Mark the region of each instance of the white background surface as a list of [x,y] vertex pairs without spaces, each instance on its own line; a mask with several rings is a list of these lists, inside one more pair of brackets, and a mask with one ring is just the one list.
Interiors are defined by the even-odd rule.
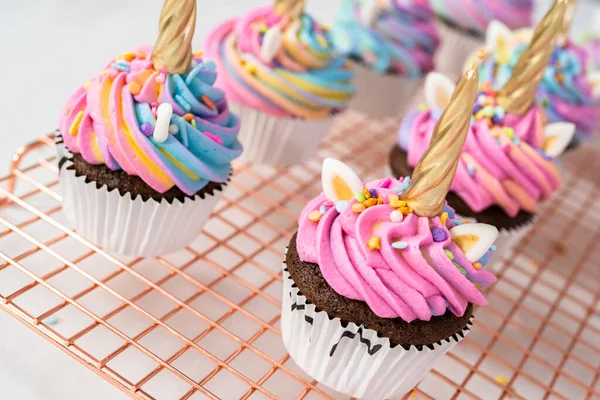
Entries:
[[[0,175],[6,174],[10,157],[16,148],[55,128],[58,115],[65,101],[75,88],[95,75],[107,61],[119,53],[153,41],[156,35],[156,27],[162,0],[0,0],[0,116],[2,123],[0,151]],[[21,400],[39,399],[50,400],[82,399],[85,394],[86,400],[124,399],[126,396],[5,313],[0,311],[0,399]],[[199,0],[198,21],[194,43],[197,50],[201,47],[204,37],[217,22],[268,2],[267,0]],[[308,0],[308,10],[324,22],[331,21],[339,0]],[[576,33],[585,30],[585,21],[591,14],[593,0],[581,0],[574,29]],[[538,14],[546,9],[551,0],[540,0]]]

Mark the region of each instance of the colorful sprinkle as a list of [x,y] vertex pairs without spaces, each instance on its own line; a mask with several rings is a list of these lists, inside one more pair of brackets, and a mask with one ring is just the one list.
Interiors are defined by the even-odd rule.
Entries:
[[405,182],[402,183],[395,188],[394,191],[398,194],[402,193],[402,192],[408,188],[409,184],[409,183],[405,181]]
[[321,207],[320,205],[319,212],[323,215],[325,215],[327,211],[327,209],[323,204]]
[[193,57],[198,58],[202,57],[203,53],[203,51],[195,51],[193,52],[192,53]]
[[376,189],[370,189],[369,192],[371,198],[378,198]]
[[190,123],[194,118],[193,114],[189,113],[188,113],[183,116],[183,117],[186,122]]
[[205,105],[210,109],[212,110],[216,110],[217,108],[213,101],[207,96],[206,95],[202,95],[200,98]]
[[370,250],[372,251],[376,249],[380,249],[380,244],[381,240],[379,237],[373,236],[369,239],[368,244]]
[[474,176],[476,171],[475,165],[469,164],[467,166],[467,171],[469,175],[470,176]]
[[442,242],[446,240],[447,239],[447,235],[445,230],[442,228],[435,228],[432,230],[432,234],[434,242]]
[[455,267],[465,276],[467,275],[467,273],[465,269],[460,265],[453,261],[454,262],[452,262]]
[[362,203],[354,203],[352,206],[352,211],[358,213],[360,213],[367,209],[366,208]]
[[379,201],[375,198],[370,198],[363,202],[363,204],[368,208],[377,205],[377,201]]
[[398,223],[403,221],[404,215],[403,213],[397,210],[395,210],[390,213],[390,218],[391,222],[393,222]]
[[46,318],[42,321],[45,325],[50,326],[57,324],[59,322],[58,318],[54,315],[52,315]]
[[481,270],[483,267],[481,263],[480,262],[476,262],[472,264],[474,269],[477,270]]
[[403,241],[397,241],[392,243],[392,247],[396,249],[405,249],[408,247],[408,243]]
[[401,212],[405,215],[412,213],[413,211],[410,207],[406,206],[404,207],[400,207],[399,210]]
[[548,108],[549,104],[549,100],[547,98],[543,98],[541,103],[543,107],[544,108]]
[[388,195],[388,202],[390,205],[394,202],[398,201],[400,197],[394,194],[390,194],[392,195]]
[[418,110],[421,112],[425,112],[427,109],[427,105],[422,103],[418,105]]
[[394,208],[398,208],[405,207],[407,203],[405,202],[407,201],[399,200],[400,199],[396,200],[392,201],[394,202],[390,202],[390,206]]
[[367,198],[366,197],[363,193],[359,192],[355,194],[355,198],[359,203],[363,203]]
[[169,133],[174,135],[179,133],[179,129],[178,125],[174,124],[171,124],[169,127]]
[[492,245],[490,248],[490,251],[495,252],[497,249],[496,245]]
[[347,207],[349,202],[346,200],[341,200],[337,202],[335,206],[338,213],[342,213]]
[[443,226],[446,226],[447,218],[448,220],[448,212],[443,212],[440,218],[440,220]]
[[117,63],[113,63],[111,66],[111,68],[121,71],[128,72],[130,71],[130,66],[128,63],[124,62],[121,61],[123,60],[119,60]]
[[497,375],[495,379],[497,383],[501,384],[502,385],[506,385],[508,382],[508,378],[506,376],[502,375]]
[[[210,132],[206,132],[208,131],[204,132],[204,135],[208,137],[218,144],[221,145],[223,142],[222,138]],[[195,121],[194,122],[195,124]]]
[[370,195],[370,191],[365,187],[364,186],[362,192],[366,199],[370,198],[371,197]]
[[141,59],[145,59],[147,57],[147,53],[143,51],[139,50],[138,49],[136,56],[137,54],[137,58]]
[[449,250],[445,249],[444,251],[446,255],[451,261],[454,260],[454,254]]
[[503,127],[503,132],[508,138],[512,138],[513,137],[515,133],[513,128],[509,127]]
[[310,221],[315,222],[317,222],[321,220],[322,214],[317,210],[310,212],[308,217]]
[[138,82],[134,81],[133,81],[128,84],[128,89],[131,94],[136,95],[140,93],[142,88],[140,84]]
[[83,87],[85,90],[89,89],[90,85],[91,87],[92,82],[93,81],[89,80],[83,85]]
[[153,135],[154,129],[154,128],[151,124],[147,123],[143,123],[140,127],[141,132],[146,136],[149,137]]

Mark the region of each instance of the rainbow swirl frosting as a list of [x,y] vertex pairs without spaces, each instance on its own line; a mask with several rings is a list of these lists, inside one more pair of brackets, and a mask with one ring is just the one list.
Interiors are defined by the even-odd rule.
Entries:
[[[134,52],[124,53],[110,62],[101,74],[77,89],[67,103],[59,122],[59,129],[69,150],[80,155],[90,164],[103,164],[113,171],[122,170],[131,175],[138,176],[153,189],[162,193],[176,186],[188,195],[193,195],[210,182],[226,182],[231,170],[231,161],[241,154],[242,148],[236,138],[239,130],[239,119],[229,112],[224,92],[213,86],[216,76],[214,64],[197,56],[193,57],[191,71],[185,75],[169,74],[163,70],[154,68],[150,60],[151,48],[146,47]],[[169,128],[170,133],[165,141],[154,140],[153,133],[157,120],[157,109],[161,103],[171,104],[173,111]]]
[[345,59],[335,56],[329,31],[321,26],[309,15],[303,13],[298,20],[276,14],[269,6],[256,9],[242,17],[226,21],[217,27],[208,37],[205,45],[207,53],[216,63],[219,74],[218,86],[223,87],[233,102],[276,116],[315,119],[327,118],[337,111],[345,109],[355,89],[350,84],[353,74],[347,67]]
[[[485,89],[478,94],[478,98],[473,110],[474,116],[460,159],[457,171],[450,190],[459,196],[475,212],[481,212],[494,205],[499,206],[509,216],[514,217],[521,211],[536,212],[539,201],[548,200],[561,184],[560,173],[550,158],[544,152],[521,139],[519,134],[508,123],[509,117],[496,102],[496,92],[490,89]],[[440,113],[429,110],[413,110],[407,115],[402,123],[397,137],[399,147],[408,152],[408,165],[415,166],[429,144]],[[536,124],[533,109],[525,117],[519,119],[519,123]]]
[[[564,45],[556,47],[539,87],[538,98],[544,104],[547,117],[550,122],[566,121],[574,123],[577,128],[577,135],[581,137],[588,137],[597,130],[600,120],[600,108],[594,99],[592,84],[587,75],[587,55],[585,50],[568,40]],[[500,60],[496,57],[488,57],[482,64],[480,68],[480,80],[493,82],[493,88],[502,88],[510,78],[513,70],[523,52],[527,46],[527,41],[522,41],[506,60]],[[528,36],[520,32],[516,37],[524,38]],[[539,142],[529,142],[535,145],[539,146]]]
[[504,1],[494,0],[430,0],[432,8],[443,19],[464,29],[469,30],[478,35],[482,36],[491,20],[499,20],[512,29],[527,27],[532,24],[533,4],[533,0],[508,0]]
[[389,6],[384,9],[378,10],[374,20],[368,24],[365,20],[366,14],[373,11],[367,9],[367,4],[358,0],[344,0],[335,21],[332,32],[336,46],[341,52],[359,60],[377,72],[401,74],[416,79],[434,69],[434,55],[439,45],[440,40],[434,24],[434,15],[427,0],[412,0],[408,1],[390,0]]
[[322,194],[310,201],[300,216],[297,240],[297,250],[302,261],[317,263],[326,281],[337,293],[348,298],[365,302],[376,315],[385,318],[399,317],[408,322],[418,319],[427,321],[448,311],[462,317],[468,304],[486,305],[487,301],[478,287],[492,284],[497,279],[489,272],[481,268],[489,259],[493,246],[476,262],[470,262],[459,246],[453,241],[449,230],[463,222],[455,216],[454,211],[446,206],[444,213],[434,218],[418,217],[398,198],[408,185],[409,178],[395,179],[388,178],[367,183],[361,193],[349,201],[338,201],[335,205]]

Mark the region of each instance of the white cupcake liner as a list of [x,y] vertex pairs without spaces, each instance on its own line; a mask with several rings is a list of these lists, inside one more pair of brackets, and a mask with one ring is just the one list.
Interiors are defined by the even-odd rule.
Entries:
[[239,116],[241,121],[241,128],[237,139],[242,143],[244,150],[239,160],[246,163],[263,164],[278,166],[289,166],[306,162],[315,155],[320,144],[332,127],[335,117],[319,120],[311,120],[299,118],[281,117],[269,115],[259,110],[254,109],[235,103],[229,102],[230,110]]
[[401,346],[391,346],[389,339],[379,336],[377,332],[352,323],[344,323],[338,318],[331,318],[325,311],[319,311],[299,292],[283,261],[283,281],[284,285],[281,326],[284,343],[290,355],[297,365],[313,378],[325,385],[348,396],[373,400],[396,398],[408,393],[428,374],[434,363],[465,337],[472,324],[471,320],[463,331],[437,343],[419,349],[413,346],[407,351]]
[[537,219],[537,215],[533,220],[515,229],[503,229],[499,230],[499,234],[495,243],[497,250],[493,255],[490,262],[499,262],[503,258],[510,258],[513,254],[515,248],[531,230]]
[[440,35],[441,41],[440,45],[437,51],[435,60],[436,70],[443,73],[453,80],[457,80],[463,73],[465,63],[468,57],[475,51],[485,45],[484,37],[478,37],[453,27],[438,19],[437,22],[437,27]]
[[160,202],[152,199],[145,201],[138,195],[134,200],[129,192],[122,196],[118,190],[108,190],[106,186],[97,187],[95,182],[86,182],[85,176],[77,177],[73,169],[68,169],[73,163],[63,143],[57,142],[57,152],[59,156],[60,182],[63,194],[63,209],[71,227],[88,240],[107,251],[123,255],[138,257],[148,257],[168,254],[186,246],[196,239],[221,196],[223,191],[216,191],[192,198],[185,198],[183,202],[176,199],[171,203],[164,200]]
[[349,104],[348,108],[368,115],[372,117],[397,117],[402,115],[409,107],[414,104],[424,82],[423,77],[415,80],[403,76],[387,75],[379,73],[367,68],[359,63],[353,63],[353,70],[355,74],[352,82],[356,88],[356,92]]

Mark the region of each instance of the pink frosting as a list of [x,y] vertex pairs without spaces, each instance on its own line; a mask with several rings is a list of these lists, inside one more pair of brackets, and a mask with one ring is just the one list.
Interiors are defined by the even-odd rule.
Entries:
[[522,140],[534,147],[539,148],[542,146],[544,134],[544,127],[546,123],[546,117],[542,108],[535,102],[526,113],[521,116],[514,114],[506,114],[504,122],[505,125],[513,128],[517,136]]
[[[450,238],[449,230],[455,225],[450,217],[442,224],[440,217],[428,218],[409,213],[399,222],[391,222],[390,215],[395,209],[389,205],[387,196],[396,194],[393,189],[403,182],[387,178],[366,184],[367,189],[377,189],[377,195],[383,197],[383,204],[373,206],[360,213],[353,211],[351,206],[358,201],[353,198],[340,213],[323,194],[311,200],[300,215],[297,248],[301,260],[318,264],[327,283],[340,295],[365,302],[376,315],[385,318],[399,317],[408,322],[418,319],[425,320],[444,314],[448,308],[456,316],[462,316],[468,304],[486,305],[487,301],[476,285],[489,285],[497,280],[490,272],[475,268],[462,251]],[[318,222],[311,221],[307,215],[323,206],[327,210]],[[380,238],[380,248],[371,250],[367,244],[372,236]],[[443,241],[435,241],[431,231],[437,228],[445,233]],[[405,242],[406,248],[402,249],[394,248],[391,243]],[[465,276],[454,263],[459,264],[466,272]],[[453,253],[453,261],[448,256],[446,251]]]
[[[480,120],[472,124],[462,152],[456,175],[450,190],[462,198],[474,212],[480,212],[495,204],[501,207],[508,216],[515,217],[520,210],[536,212],[539,201],[549,199],[553,192],[557,190],[561,181],[559,172],[555,165],[543,154],[526,142],[504,134],[501,125],[490,128],[486,120]],[[401,130],[408,129],[408,161],[411,166],[415,166],[429,144],[437,121],[430,111],[420,112],[412,118],[409,126],[403,126]],[[539,124],[534,112],[530,112],[520,120],[520,124]]]

